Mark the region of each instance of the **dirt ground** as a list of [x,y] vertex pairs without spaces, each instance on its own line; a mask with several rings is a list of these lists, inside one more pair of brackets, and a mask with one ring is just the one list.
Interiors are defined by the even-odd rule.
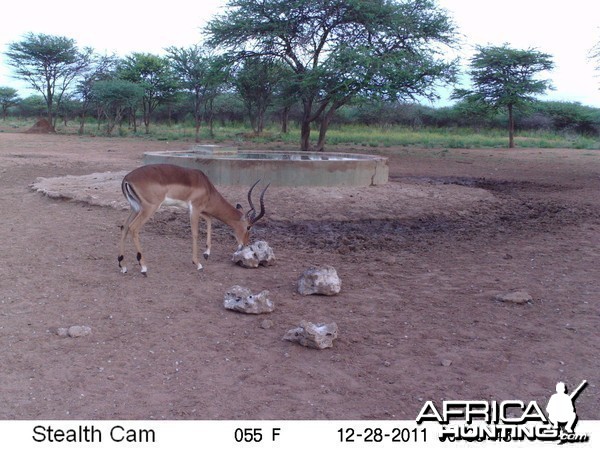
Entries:
[[[333,189],[271,187],[266,194],[267,217],[256,226],[253,238],[267,240],[276,253],[276,265],[248,270],[230,263],[236,242],[226,225],[214,226],[212,256],[201,274],[191,265],[191,241],[187,213],[162,210],[145,227],[141,237],[150,272],[146,279],[136,268],[133,245],[128,243],[129,274],[120,274],[116,262],[119,228],[127,216],[118,186],[119,173],[140,165],[143,151],[187,149],[191,143],[0,132],[0,381],[0,419],[415,419],[426,400],[535,400],[545,406],[559,380],[573,388],[586,378],[589,384],[575,401],[580,420],[600,419],[600,208],[600,152],[583,150],[497,149],[452,150],[391,148],[381,152],[390,158],[390,184],[378,187]],[[270,291],[277,308],[268,316],[244,315],[223,309],[223,293],[234,284]],[[296,281],[305,268],[321,263],[335,266],[342,280],[342,293],[333,297],[296,295]],[[303,321],[338,323],[340,335],[331,349],[319,351],[282,340],[283,334]],[[71,179],[82,184],[56,199],[31,189],[38,178],[73,177],[117,171],[112,183],[93,183],[99,176]],[[525,304],[500,303],[494,296],[515,290],[526,290],[534,300]],[[57,327],[90,325],[92,334],[78,338],[59,337]],[[245,189],[228,187],[221,190],[232,203],[245,203]],[[260,326],[265,318],[272,320],[272,327]]]

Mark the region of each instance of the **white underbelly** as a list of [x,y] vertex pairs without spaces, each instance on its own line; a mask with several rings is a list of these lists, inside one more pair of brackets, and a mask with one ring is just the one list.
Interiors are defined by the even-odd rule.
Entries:
[[169,198],[170,197],[165,197],[164,201],[162,202],[161,206],[178,207],[186,209],[189,209],[189,203],[190,202],[181,200]]

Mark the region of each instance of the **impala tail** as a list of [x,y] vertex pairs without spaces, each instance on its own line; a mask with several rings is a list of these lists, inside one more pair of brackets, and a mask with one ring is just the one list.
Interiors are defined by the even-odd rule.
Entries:
[[141,202],[139,198],[132,185],[124,179],[121,186],[123,194],[133,210],[137,212],[141,211]]

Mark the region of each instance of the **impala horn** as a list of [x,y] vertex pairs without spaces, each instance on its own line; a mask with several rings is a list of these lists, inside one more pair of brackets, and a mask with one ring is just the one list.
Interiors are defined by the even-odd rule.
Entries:
[[270,185],[270,183],[262,190],[259,201],[260,203],[260,211],[258,215],[256,215],[256,211],[254,205],[252,201],[252,193],[254,188],[261,180],[259,179],[253,184],[248,193],[248,201],[250,208],[246,215],[247,218],[250,225],[252,225],[262,218],[265,214],[264,201],[264,195],[267,189]]

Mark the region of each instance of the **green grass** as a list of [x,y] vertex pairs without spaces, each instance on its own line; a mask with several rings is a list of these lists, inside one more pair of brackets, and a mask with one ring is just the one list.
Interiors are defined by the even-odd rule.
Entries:
[[[383,149],[393,147],[456,148],[506,148],[508,144],[507,131],[498,129],[475,130],[470,128],[450,128],[446,129],[432,128],[413,129],[399,126],[386,126],[347,125],[341,126],[336,125],[329,128],[326,143],[330,145],[345,145],[361,147],[367,149]],[[288,134],[282,134],[276,125],[266,130],[264,136],[250,137],[251,129],[243,124],[223,126],[215,123],[213,137],[209,133],[208,126],[201,127],[200,140],[218,142],[246,142],[250,140],[257,143],[278,142],[290,145],[298,145],[300,138],[299,128],[292,126]],[[600,137],[593,137],[552,132],[528,131],[518,131],[515,140],[517,148],[566,148],[595,150],[600,149]],[[114,130],[113,136],[171,141],[184,140],[194,140],[194,127],[190,124],[177,124],[171,125],[152,123],[150,127],[150,133],[146,134],[143,126],[138,127],[137,134],[125,126]],[[32,125],[34,121],[7,120],[6,124],[0,121],[0,132],[23,131]],[[77,134],[78,125],[73,121],[66,127],[60,123],[57,127],[59,133]],[[86,134],[103,135],[102,126],[99,130],[96,124],[88,123],[85,130]],[[318,138],[318,130],[313,130],[311,136],[314,143]]]
[[[330,129],[327,136],[327,142],[333,144],[348,144],[361,145],[369,147],[416,146],[428,148],[506,148],[508,144],[507,132],[500,130],[484,130],[476,131],[464,128],[440,129],[425,128],[417,130],[399,127],[386,128],[374,127],[358,127],[354,126]],[[519,132],[515,139],[517,146],[523,148],[569,148],[600,149],[600,140],[582,136],[572,137],[565,136],[558,133],[538,132]]]

